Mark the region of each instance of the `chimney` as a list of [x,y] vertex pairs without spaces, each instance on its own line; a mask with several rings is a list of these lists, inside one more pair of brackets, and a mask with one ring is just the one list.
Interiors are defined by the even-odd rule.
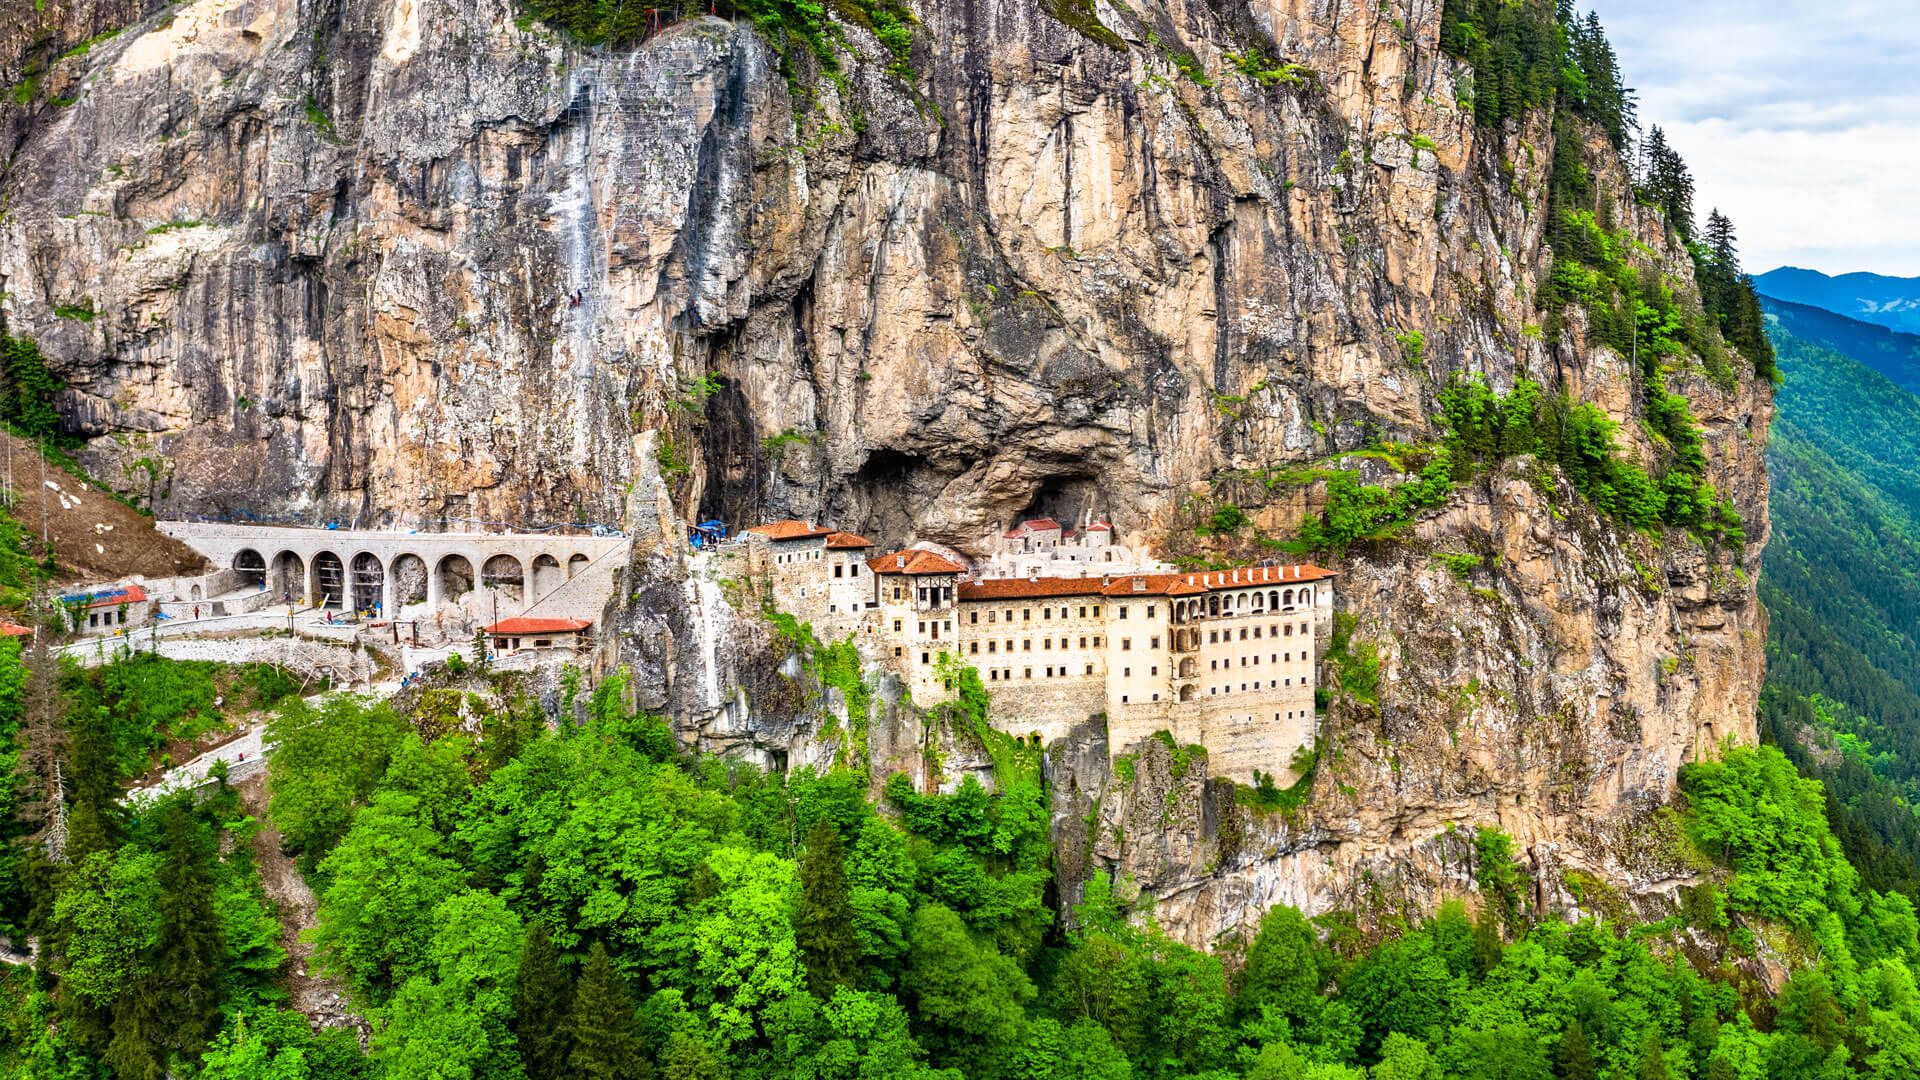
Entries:
[[896,567],[900,569],[904,569],[906,565],[907,559],[904,554],[896,554]]

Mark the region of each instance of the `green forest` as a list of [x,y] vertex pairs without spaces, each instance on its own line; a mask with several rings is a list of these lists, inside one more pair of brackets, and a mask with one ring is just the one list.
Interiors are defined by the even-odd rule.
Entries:
[[[424,694],[413,712],[349,695],[277,705],[266,820],[250,815],[230,785],[128,807],[103,797],[124,775],[114,746],[139,744],[150,720],[107,689],[128,677],[117,667],[59,674],[53,712],[74,733],[74,804],[60,861],[50,860],[44,827],[8,849],[6,931],[41,939],[37,963],[6,968],[0,1014],[9,1077],[339,1077],[984,1078],[1901,1077],[1920,1069],[1920,992],[1911,969],[1920,922],[1908,897],[1865,887],[1827,828],[1822,791],[1773,748],[1730,748],[1721,761],[1686,766],[1666,841],[1704,875],[1670,919],[1638,925],[1597,880],[1568,881],[1600,915],[1569,924],[1532,909],[1533,885],[1506,835],[1486,828],[1468,839],[1477,895],[1414,922],[1362,929],[1350,916],[1273,908],[1246,941],[1208,954],[1163,935],[1129,883],[1095,876],[1069,921],[1057,917],[1046,791],[1035,770],[1011,760],[990,786],[968,779],[951,795],[919,795],[903,776],[878,784],[852,769],[779,775],[680,752],[661,720],[626,709],[623,680],[609,680],[582,703],[586,721],[554,730],[503,674],[466,703],[492,702],[475,731],[446,723],[446,689]],[[318,899],[313,965],[345,986],[371,1026],[365,1051],[349,1028],[314,1032],[286,1000],[278,913],[264,900],[252,839],[267,826],[306,871]],[[156,703],[206,690],[208,673],[147,658],[140,684]],[[1794,973],[1775,997],[1740,962],[1763,954],[1790,960]],[[0,676],[21,687],[44,678],[36,661],[0,646]],[[17,710],[1,719],[20,732],[40,721]],[[280,688],[256,676],[262,703]]]

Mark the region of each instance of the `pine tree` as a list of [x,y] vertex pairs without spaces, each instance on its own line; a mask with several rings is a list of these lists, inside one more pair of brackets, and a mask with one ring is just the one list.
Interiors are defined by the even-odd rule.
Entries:
[[106,1056],[118,1075],[144,1078],[164,1076],[175,1056],[190,1057],[202,1051],[220,1026],[225,948],[221,927],[213,902],[213,849],[189,808],[177,803],[166,810],[164,859],[158,874],[161,889],[156,916],[161,932],[141,975],[119,995],[114,1008],[114,1034]]
[[527,929],[519,966],[511,1027],[530,1076],[539,1077],[558,1076],[564,1074],[571,1046],[568,1016],[574,990],[545,924],[534,918]]
[[21,819],[42,826],[33,839],[41,843],[49,861],[57,865],[65,864],[68,829],[66,799],[65,758],[70,741],[62,713],[58,688],[58,667],[47,641],[48,635],[41,634],[21,656],[26,677],[22,698],[16,769],[23,782],[25,797],[17,812]]
[[623,976],[615,969],[603,945],[596,941],[590,949],[576,989],[568,1020],[572,1045],[567,1059],[574,1073],[589,1080],[618,1080],[651,1075],[651,1068],[644,1068],[644,1047],[637,1031],[633,1008]]
[[1566,1027],[1556,1053],[1555,1072],[1557,1080],[1595,1080],[1598,1074],[1590,1042],[1580,1021],[1576,1016]]
[[1649,1029],[1644,1039],[1639,1063],[1635,1075],[1638,1080],[1672,1080],[1658,1033]]
[[837,827],[824,815],[809,829],[800,866],[800,896],[795,938],[804,956],[810,990],[823,999],[830,999],[838,987],[851,987],[857,978],[859,953],[846,874],[844,845]]

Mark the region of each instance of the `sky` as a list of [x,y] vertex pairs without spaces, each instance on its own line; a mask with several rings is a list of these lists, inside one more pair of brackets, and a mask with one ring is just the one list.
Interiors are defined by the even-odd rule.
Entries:
[[1754,274],[1788,264],[1836,274],[1855,270],[1920,277],[1920,5],[1913,0],[1575,0],[1582,10],[1597,10],[1619,57],[1624,79],[1638,91],[1642,129],[1659,124],[1695,176],[1697,218],[1716,206],[1733,219],[1741,242],[1743,265]]

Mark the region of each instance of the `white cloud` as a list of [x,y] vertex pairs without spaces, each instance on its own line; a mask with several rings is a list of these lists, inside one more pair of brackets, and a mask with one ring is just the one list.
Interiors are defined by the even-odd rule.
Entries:
[[1911,134],[1920,128],[1920,25],[1910,0],[1889,0],[1671,3],[1654,0],[1588,0],[1608,29],[1628,82],[1639,90],[1641,123],[1662,126],[1695,173],[1699,211],[1716,205],[1733,218],[1741,236],[1744,262],[1756,272],[1788,263],[1836,273],[1857,270],[1920,276],[1920,143]]

